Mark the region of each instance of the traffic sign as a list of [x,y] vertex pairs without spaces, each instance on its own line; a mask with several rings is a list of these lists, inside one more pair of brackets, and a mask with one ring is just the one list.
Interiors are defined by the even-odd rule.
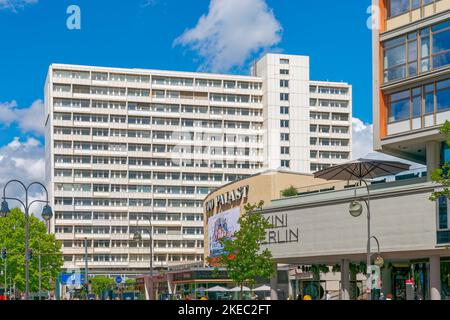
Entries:
[[61,282],[66,285],[80,285],[84,284],[84,274],[78,273],[63,273],[61,276]]
[[118,275],[115,279],[116,283],[119,284],[122,282],[122,278],[119,276]]

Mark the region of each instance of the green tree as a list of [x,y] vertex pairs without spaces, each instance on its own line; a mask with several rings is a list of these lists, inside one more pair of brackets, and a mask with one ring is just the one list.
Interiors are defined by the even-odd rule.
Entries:
[[[30,292],[37,292],[39,287],[39,274],[38,261],[39,253],[41,253],[41,268],[42,290],[53,290],[59,272],[63,264],[60,241],[57,241],[54,234],[48,234],[45,222],[31,214],[29,217],[29,248],[32,249],[32,258],[29,264],[29,286]],[[25,214],[19,209],[15,208],[5,217],[0,219],[0,248],[7,248],[7,278],[11,277],[16,286],[16,290],[25,292]],[[4,270],[4,260],[0,258],[1,270]],[[0,279],[0,284],[3,284],[3,279]]]
[[115,284],[115,280],[112,278],[107,277],[103,276],[96,276],[91,279],[92,289],[92,293],[96,294],[97,296],[101,296],[103,291],[107,290],[113,288],[111,287]]
[[295,187],[291,185],[289,188],[283,190],[282,192],[282,196],[285,197],[289,197],[296,196],[298,195],[298,191]]
[[262,209],[263,201],[258,204],[247,204],[245,207],[245,213],[239,218],[240,230],[234,234],[234,239],[226,238],[219,239],[224,247],[224,252],[219,258],[219,264],[224,266],[227,270],[229,277],[241,287],[240,299],[243,295],[243,287],[245,283],[253,287],[257,278],[269,278],[277,271],[270,251],[266,249],[261,252],[261,242],[265,240],[266,234],[266,230],[272,226],[263,215]]
[[[429,199],[432,201],[436,201],[442,196],[446,196],[444,197],[450,198],[450,192],[449,188],[450,184],[450,162],[446,162],[439,168],[438,168],[431,173],[431,178],[433,182],[443,185],[443,190],[438,192],[433,192]],[[444,137],[447,145],[450,146],[450,122],[447,120],[440,129],[440,132]]]

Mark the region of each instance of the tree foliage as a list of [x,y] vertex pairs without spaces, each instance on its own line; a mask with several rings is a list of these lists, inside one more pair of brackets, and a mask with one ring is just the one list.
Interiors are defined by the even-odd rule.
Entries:
[[112,278],[107,277],[103,276],[96,276],[91,279],[92,289],[92,293],[96,294],[97,296],[101,296],[103,291],[107,290],[113,288],[111,287],[115,284],[115,280]]
[[295,187],[291,185],[290,187],[282,191],[282,196],[285,197],[289,197],[296,196],[298,195],[298,191]]
[[[38,263],[40,252],[41,254],[41,272],[42,290],[53,290],[56,283],[57,276],[63,264],[61,248],[61,243],[57,241],[54,234],[48,234],[45,222],[30,214],[29,219],[29,248],[32,249],[32,258],[29,264],[29,286],[30,292],[38,292],[39,270]],[[25,214],[19,209],[15,208],[5,217],[0,219],[0,248],[6,248],[7,252],[7,258],[6,260],[8,284],[11,275],[11,283],[15,283],[17,291],[25,291]],[[0,259],[1,269],[3,272],[5,260]],[[3,280],[0,284],[3,285]]]
[[[444,196],[450,199],[450,189],[449,191],[450,183],[450,163],[446,162],[439,168],[438,168],[431,173],[431,178],[433,182],[443,185],[443,190],[439,191],[433,192],[429,199],[432,201],[437,201],[440,197]],[[440,133],[445,137],[446,144],[450,147],[450,123],[448,119],[440,129]]]
[[224,252],[219,258],[219,264],[223,265],[227,270],[229,277],[241,287],[241,299],[242,297],[242,287],[246,284],[252,287],[255,283],[257,278],[269,278],[277,271],[271,253],[268,249],[261,251],[261,242],[265,240],[266,234],[266,230],[272,226],[264,217],[262,211],[263,201],[258,204],[247,204],[245,207],[245,213],[239,218],[240,230],[234,234],[234,239],[225,238],[219,239],[224,247]]

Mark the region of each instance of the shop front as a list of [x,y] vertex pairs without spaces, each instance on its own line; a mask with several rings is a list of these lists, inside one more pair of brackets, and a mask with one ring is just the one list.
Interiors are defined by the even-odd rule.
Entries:
[[[414,180],[371,185],[371,232],[379,242],[379,249],[374,241],[371,247],[371,257],[372,271],[376,269],[375,258],[381,257],[382,263],[372,275],[369,286],[366,275],[367,243],[367,222],[365,214],[355,218],[349,214],[349,204],[351,200],[367,197],[364,189],[349,189],[319,193],[272,201],[270,205],[264,208],[264,213],[273,225],[268,231],[262,248],[269,248],[278,263],[287,264],[298,270],[296,275],[290,275],[290,295],[306,294],[315,299],[324,299],[327,293],[335,299],[367,299],[370,291],[372,299],[390,296],[396,300],[422,300],[449,299],[450,268],[450,245],[439,242],[437,224],[439,213],[438,204],[429,200],[429,196],[436,186],[420,180]],[[308,276],[309,270],[301,271],[306,266],[320,268],[320,272]]]

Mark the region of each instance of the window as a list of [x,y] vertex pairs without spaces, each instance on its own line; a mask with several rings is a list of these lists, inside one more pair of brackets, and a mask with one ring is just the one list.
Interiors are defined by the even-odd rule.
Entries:
[[414,88],[412,91],[413,96],[412,99],[412,117],[415,118],[420,117],[422,112],[421,108],[422,104],[422,88],[420,87],[418,88]]
[[388,17],[394,17],[407,12],[410,10],[410,0],[391,0],[389,1],[388,10]]
[[281,149],[281,154],[284,155],[289,155],[290,151],[290,148],[288,147],[282,146]]
[[406,78],[406,53],[407,41],[405,36],[402,37],[398,38],[388,41],[384,44],[384,62],[383,60],[384,68],[384,82],[386,82],[397,79]]
[[425,114],[430,114],[434,113],[434,86],[432,83],[431,85],[427,85],[424,87],[425,93],[424,92],[425,108]]
[[280,100],[283,101],[289,101],[289,94],[287,93],[280,93]]
[[443,111],[450,108],[450,79],[436,83],[436,108],[437,112]]
[[421,30],[420,32],[414,32],[407,35],[395,38],[387,41],[383,43],[384,55],[383,61],[384,79],[385,83],[391,81],[417,75],[420,72],[426,72],[446,66],[450,64],[450,20]]
[[284,168],[290,168],[290,160],[281,160],[281,167]]
[[280,140],[283,141],[287,141],[291,140],[289,138],[289,133],[281,133],[280,136]]
[[280,59],[280,64],[289,64],[289,59],[282,59],[284,58]]
[[280,74],[283,75],[289,75],[289,70],[287,69],[280,69]]
[[284,79],[280,80],[280,87],[284,88],[288,88],[289,86],[289,80],[282,80]]
[[409,118],[410,110],[410,94],[409,90],[390,95],[390,99],[389,122],[393,122],[398,121],[405,120]]
[[433,68],[439,68],[450,64],[450,20],[447,21],[431,28],[432,32],[432,64]]
[[289,114],[289,107],[283,106],[281,107],[280,108],[280,114]]
[[438,229],[441,230],[445,229],[444,230],[449,228],[449,218],[450,216],[448,210],[448,201],[446,197],[440,197],[439,200],[439,210]]
[[289,120],[280,120],[280,124],[281,128],[289,128]]
[[390,0],[387,4],[388,17],[390,18],[398,16],[420,8],[421,6],[425,6],[433,3],[434,2],[441,1],[439,0]]
[[388,97],[389,101],[389,122],[400,121],[410,119],[410,113],[412,118],[417,118],[423,115],[432,114],[436,112],[447,111],[450,107],[450,78],[436,83],[426,85],[422,87],[418,87],[392,94]]

